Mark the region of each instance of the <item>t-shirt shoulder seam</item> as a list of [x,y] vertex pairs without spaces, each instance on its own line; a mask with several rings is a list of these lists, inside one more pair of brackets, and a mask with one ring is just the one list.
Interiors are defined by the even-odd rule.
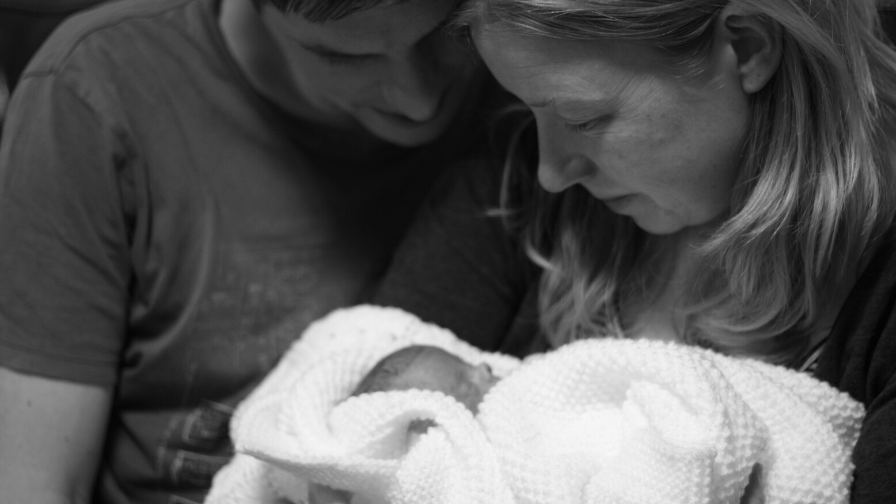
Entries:
[[120,15],[116,17],[84,31],[72,39],[72,42],[68,48],[61,52],[59,57],[45,68],[33,70],[27,70],[21,75],[20,80],[23,80],[29,77],[46,75],[47,74],[59,76],[71,56],[81,45],[87,38],[102,30],[110,29],[123,23],[135,19],[150,19],[159,16],[165,15],[174,10],[187,7],[194,0],[180,0],[172,5],[167,5],[164,9],[154,8],[142,13],[128,12]]
[[[129,143],[127,140],[127,134],[118,127],[110,126],[110,124],[103,120],[103,115],[97,107],[82,93],[78,89],[75,83],[68,79],[60,72],[50,69],[32,72],[27,77],[28,80],[48,78],[57,80],[60,86],[64,87],[67,91],[85,107],[93,119],[101,127],[107,127],[111,132],[119,143],[126,151],[130,152]],[[20,82],[26,80],[24,75]]]

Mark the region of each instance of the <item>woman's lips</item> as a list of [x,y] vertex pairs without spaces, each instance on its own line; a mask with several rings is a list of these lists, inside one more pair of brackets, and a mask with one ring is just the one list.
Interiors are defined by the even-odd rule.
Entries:
[[632,202],[636,195],[632,194],[627,194],[629,195],[625,195],[604,199],[600,199],[604,204],[614,212],[618,212],[622,210]]

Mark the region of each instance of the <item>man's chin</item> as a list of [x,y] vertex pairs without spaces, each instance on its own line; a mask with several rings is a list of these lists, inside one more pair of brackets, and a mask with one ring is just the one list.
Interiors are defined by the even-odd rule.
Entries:
[[451,123],[450,118],[436,119],[422,123],[414,123],[398,124],[394,121],[377,117],[360,117],[360,123],[375,136],[387,142],[406,147],[414,147],[423,145],[434,141],[438,138],[447,130]]
[[390,143],[404,147],[418,147],[432,142],[439,138],[446,128],[440,128],[438,129],[425,129],[410,131],[396,131],[372,130],[374,134],[379,138]]

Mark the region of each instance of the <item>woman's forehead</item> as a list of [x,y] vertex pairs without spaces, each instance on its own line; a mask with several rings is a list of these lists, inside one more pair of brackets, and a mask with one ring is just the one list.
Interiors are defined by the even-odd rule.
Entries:
[[632,84],[642,85],[658,78],[664,79],[669,77],[663,69],[664,62],[652,51],[639,44],[602,40],[592,41],[566,40],[523,34],[503,29],[482,29],[474,37],[485,63],[500,83],[533,109],[552,107],[559,110],[569,109],[567,115],[573,115],[579,111],[599,109],[611,109],[629,93],[637,90]]
[[669,62],[660,56],[659,52],[645,45],[628,41],[617,41],[605,39],[585,40],[569,40],[522,33],[505,29],[481,29],[475,33],[473,39],[476,46],[486,63],[493,72],[509,70],[534,76],[542,75],[559,66],[568,68],[575,66],[597,69],[604,68],[615,71],[621,69],[629,72],[658,73],[661,69],[669,67]]

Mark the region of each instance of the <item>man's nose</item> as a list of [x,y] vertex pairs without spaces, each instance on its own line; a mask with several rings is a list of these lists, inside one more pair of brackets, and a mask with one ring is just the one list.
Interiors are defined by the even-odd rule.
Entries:
[[436,64],[432,61],[420,54],[411,54],[407,58],[393,63],[389,80],[384,85],[383,93],[386,101],[392,108],[393,112],[401,114],[414,121],[423,122],[433,118],[438,112],[446,86],[447,75],[440,76]]
[[543,188],[549,192],[558,193],[595,175],[597,168],[590,159],[575,148],[576,143],[571,141],[567,138],[568,132],[539,127],[538,132],[539,159],[537,172],[539,182]]

